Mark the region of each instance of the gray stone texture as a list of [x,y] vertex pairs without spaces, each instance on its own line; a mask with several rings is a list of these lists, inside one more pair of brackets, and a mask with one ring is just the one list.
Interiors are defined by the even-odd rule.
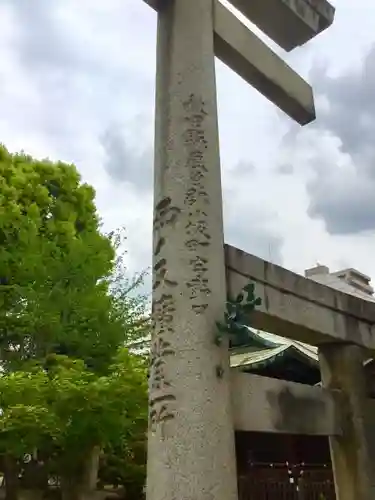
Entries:
[[223,314],[226,292],[223,237],[222,204],[213,39],[213,0],[188,1],[177,0],[162,4],[158,14],[158,35],[156,101],[153,290],[153,327],[150,378],[150,412],[148,449],[147,500],[191,499],[196,500],[237,500],[234,436],[230,397],[229,356],[225,346],[219,348],[214,343],[215,323]]
[[304,125],[316,119],[313,93],[310,85],[289,66],[231,12],[217,0],[214,0],[215,55],[231,69],[244,79],[249,84],[298,123]]
[[375,348],[375,302],[357,297],[303,277],[286,269],[247,253],[227,244],[225,250],[226,255],[225,259],[227,271],[227,286],[229,294],[234,297],[250,280],[256,284],[256,295],[262,299],[262,305],[251,314],[251,326],[263,330],[310,344],[319,346],[324,343],[339,342],[353,343],[374,350]]
[[364,352],[360,347],[354,345],[333,344],[321,347],[319,355],[323,385],[328,389],[341,391],[341,399],[339,405],[342,416],[342,436],[330,436],[331,455],[335,480],[337,500],[369,500],[373,498],[371,490],[372,482],[372,467],[368,436],[369,428],[367,424],[366,408],[368,408],[365,377],[363,366]]
[[231,375],[231,391],[235,429],[239,431],[260,432],[324,436],[333,435],[339,435],[342,431],[340,406],[336,404],[337,391],[329,391],[320,387],[285,381],[246,373],[242,373],[238,370],[232,368]]
[[335,8],[326,0],[230,0],[233,5],[238,9],[251,21],[255,24],[273,40],[283,48],[288,51],[307,42],[316,35],[330,26],[334,20]]

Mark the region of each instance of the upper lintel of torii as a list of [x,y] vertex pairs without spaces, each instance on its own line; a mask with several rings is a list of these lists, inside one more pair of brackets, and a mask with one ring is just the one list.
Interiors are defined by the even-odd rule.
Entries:
[[[316,117],[312,87],[290,67],[227,8],[218,0],[213,0],[214,53],[223,62],[271,102],[299,124],[304,125],[313,121]],[[231,4],[247,18],[259,27],[272,39],[286,50],[290,50],[306,42],[333,23],[335,9],[325,0],[231,0]],[[159,12],[171,5],[171,0],[143,0],[149,5]]]
[[[253,23],[282,48],[287,51],[291,51],[295,48],[304,44],[326,29],[333,23],[335,14],[335,8],[326,0],[228,0],[238,11]],[[157,10],[171,0],[145,0],[150,6]]]
[[335,12],[335,8],[326,0],[228,0],[231,4],[275,42],[286,51],[290,51],[299,46],[303,45],[328,27],[333,23]]

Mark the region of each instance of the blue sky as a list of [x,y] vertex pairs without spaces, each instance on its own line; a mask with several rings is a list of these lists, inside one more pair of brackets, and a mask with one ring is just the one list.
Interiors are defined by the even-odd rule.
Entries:
[[[314,124],[300,128],[221,64],[217,62],[219,117],[224,197],[225,240],[245,250],[299,272],[320,262],[335,270],[342,267],[355,267],[375,278],[375,262],[372,256],[375,246],[375,36],[374,28],[375,4],[372,0],[335,0],[337,11],[334,25],[307,45],[288,54],[276,48],[277,52],[314,86],[318,117]],[[96,187],[98,207],[106,229],[125,226],[128,234],[128,264],[130,273],[149,267],[151,258],[153,104],[155,64],[156,14],[141,0],[32,0],[3,0],[0,5],[0,140],[12,151],[23,149],[37,157],[49,157],[75,163],[85,180]]]

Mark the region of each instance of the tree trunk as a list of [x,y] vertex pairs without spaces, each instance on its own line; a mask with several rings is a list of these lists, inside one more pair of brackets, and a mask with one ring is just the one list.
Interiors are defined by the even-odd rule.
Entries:
[[83,490],[89,493],[96,491],[98,478],[99,461],[101,448],[97,446],[93,447],[91,451],[86,458],[83,469],[82,484]]
[[79,476],[67,477],[62,477],[61,484],[62,500],[91,500],[96,490],[98,474],[100,451],[101,451],[100,447],[93,447],[86,457],[82,464],[81,473]]
[[19,479],[18,475],[19,473],[19,469],[18,464],[16,459],[8,455],[4,457],[4,467],[5,489],[5,494],[6,492],[5,500],[18,500],[19,494],[18,496],[19,490]]
[[21,490],[21,498],[25,500],[43,500],[45,497],[45,493],[44,491],[30,490]]
[[82,500],[82,495],[80,490],[80,486],[76,478],[66,477],[61,477],[61,496],[62,500]]
[[48,471],[46,465],[38,460],[37,456],[35,459],[33,459],[28,463],[24,465],[23,473],[21,483],[21,488],[30,491],[34,490],[37,491],[48,491]]

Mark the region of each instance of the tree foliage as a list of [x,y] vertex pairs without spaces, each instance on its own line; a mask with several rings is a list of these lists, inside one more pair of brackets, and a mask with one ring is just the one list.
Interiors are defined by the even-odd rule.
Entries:
[[1,408],[0,425],[0,453],[9,454],[17,458],[22,458],[27,453],[41,446],[45,435],[51,436],[56,428],[56,423],[46,404],[48,397],[48,378],[44,372],[14,372],[0,377],[0,404]]
[[144,358],[132,355],[124,347],[119,353],[107,376],[99,376],[87,369],[82,361],[68,358],[64,356],[53,356],[45,365],[35,365],[27,371],[19,371],[0,377],[0,405],[2,409],[0,417],[0,451],[9,453],[19,458],[36,448],[48,445],[58,451],[58,460],[66,467],[75,467],[82,457],[95,446],[103,447],[116,445],[122,439],[131,436],[134,429],[143,428],[147,419],[147,370]]
[[[101,470],[101,476],[114,477],[112,464],[117,463],[117,476],[129,484],[132,466],[137,485],[144,477],[145,434],[147,422],[147,380],[144,360],[128,352],[123,345],[145,336],[148,328],[145,298],[138,295],[137,290],[143,278],[142,274],[129,281],[124,278],[123,232],[102,234],[94,200],[94,190],[82,182],[75,166],[47,160],[38,161],[25,154],[12,154],[0,146],[0,354],[3,373],[0,379],[0,454],[18,460],[21,470],[23,454],[31,454],[48,472],[78,483],[85,461],[93,449],[100,449],[105,471]],[[124,453],[122,461],[116,460],[116,453]]]
[[83,329],[90,340],[84,346],[92,342],[95,350],[101,342],[101,348],[115,351],[119,341],[120,329],[106,329],[106,339],[102,341],[103,322],[108,323],[107,313],[111,298],[105,293],[108,285],[105,280],[112,270],[115,256],[111,241],[99,232],[99,222],[94,202],[94,191],[90,186],[80,183],[80,178],[74,166],[37,160],[23,154],[11,154],[2,146],[0,152],[0,342],[2,360],[12,366],[18,366],[27,359],[43,356],[51,352],[80,355],[80,348],[83,344],[80,337]]

